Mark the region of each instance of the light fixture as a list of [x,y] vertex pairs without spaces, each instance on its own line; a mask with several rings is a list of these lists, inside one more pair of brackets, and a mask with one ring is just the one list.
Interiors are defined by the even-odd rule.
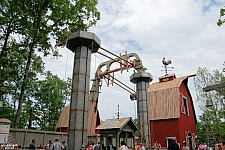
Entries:
[[204,106],[209,107],[213,106],[212,100],[206,100],[206,105]]

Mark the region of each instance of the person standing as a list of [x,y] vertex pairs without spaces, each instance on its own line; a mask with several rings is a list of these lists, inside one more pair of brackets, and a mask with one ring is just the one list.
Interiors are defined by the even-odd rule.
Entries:
[[36,142],[35,139],[33,139],[31,144],[29,145],[29,149],[31,150],[36,149],[35,142]]
[[89,150],[89,145],[88,143],[85,147],[85,150]]
[[62,144],[60,143],[58,137],[57,139],[56,137],[55,142],[52,146],[51,150],[61,150],[62,148]]
[[206,150],[208,149],[208,147],[206,143],[204,143],[205,149]]
[[204,144],[202,143],[204,142],[201,142],[198,148],[200,150],[206,150],[206,148]]
[[186,141],[183,141],[183,145],[182,150],[189,150],[189,146],[188,148]]
[[62,143],[62,150],[66,150],[66,148],[65,144],[66,144],[64,140]]
[[120,150],[128,150],[128,149],[124,141],[121,141],[120,144],[121,145],[119,149]]
[[175,139],[172,139],[172,143],[169,144],[168,149],[169,150],[180,150],[179,145],[176,143]]
[[141,150],[146,150],[145,145],[145,143],[140,143]]
[[100,150],[100,142],[99,142],[94,146],[94,150]]
[[222,140],[218,140],[215,146],[215,150],[223,150],[223,143],[222,145],[223,141]]
[[41,143],[38,149],[44,149],[43,145]]
[[140,150],[140,146],[139,143],[136,143],[135,150]]
[[46,149],[50,150],[52,147],[52,141],[50,139],[49,142],[46,147]]

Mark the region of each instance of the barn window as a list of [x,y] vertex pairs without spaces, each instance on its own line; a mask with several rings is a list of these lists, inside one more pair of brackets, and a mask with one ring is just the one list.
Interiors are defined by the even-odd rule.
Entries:
[[186,115],[189,115],[188,103],[187,98],[183,96],[182,99],[183,106],[183,110],[182,113]]

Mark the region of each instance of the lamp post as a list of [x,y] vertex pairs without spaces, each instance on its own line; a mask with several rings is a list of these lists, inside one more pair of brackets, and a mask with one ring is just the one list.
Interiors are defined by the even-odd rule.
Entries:
[[[209,146],[211,146],[212,142],[214,144],[216,143],[216,139],[214,135],[213,131],[209,123],[208,118],[206,114],[203,114],[203,117],[206,123],[206,128],[207,144]],[[206,100],[206,105],[204,105],[208,108],[213,106],[212,100],[210,99],[211,100]],[[217,122],[218,127],[218,131],[221,139],[220,125],[219,127],[218,120]],[[217,115],[215,111],[215,115],[216,121],[217,119]]]
[[204,106],[209,107],[213,106],[212,100],[210,99],[211,100],[206,100],[206,105]]
[[[225,87],[225,82],[223,83],[217,84],[212,86],[208,86],[204,88],[203,89],[204,92],[208,92],[214,90],[220,94],[224,96],[225,96],[225,92],[221,89]],[[217,124],[220,138],[221,140],[221,135],[220,126],[218,121],[216,112],[215,113],[215,117],[217,121]],[[210,99],[211,100],[206,100],[206,107],[210,107],[213,106],[212,100]],[[216,110],[217,110],[217,105],[214,106],[216,106]]]
[[[224,96],[225,96],[225,92],[222,90],[220,89],[225,87],[225,83],[221,83],[221,84],[214,85],[212,86],[208,86],[204,88],[203,89],[204,92],[208,92],[214,90],[218,92],[220,94]],[[221,134],[219,122],[218,120],[216,110],[215,112],[215,116],[217,123],[219,135],[219,136],[221,140]],[[211,100],[206,100],[206,107],[210,107],[213,106],[212,100],[210,99]],[[215,105],[216,108],[215,109],[217,110],[217,105]]]

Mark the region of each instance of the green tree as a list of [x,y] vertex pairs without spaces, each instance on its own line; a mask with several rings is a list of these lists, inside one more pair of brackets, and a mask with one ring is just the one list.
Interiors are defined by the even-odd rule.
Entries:
[[[135,125],[139,128],[138,121],[138,119],[136,117],[134,120]],[[135,133],[135,136],[139,136],[137,135],[139,134],[137,130]]]
[[[52,74],[51,72],[47,71],[45,74],[45,79],[43,80],[39,80],[33,90],[33,92],[35,100],[33,104],[33,110],[31,111],[35,112],[33,116],[31,117],[34,117],[33,123],[35,127],[41,130],[46,130],[55,131],[56,129],[56,124],[61,113],[62,109],[69,100],[67,96],[68,96],[71,91],[71,78],[66,81],[61,80],[58,76]],[[28,110],[29,112],[29,108],[28,106]]]
[[[31,70],[28,75],[29,77],[27,83],[27,85],[24,102],[22,108],[23,108],[20,116],[21,120],[19,124],[19,128],[26,128],[30,129],[35,127],[35,129],[44,130],[55,130],[55,125],[57,121],[62,108],[67,102],[68,104],[71,88],[71,79],[68,78],[67,81],[60,80],[56,75],[52,75],[49,71],[43,73],[44,68],[44,64],[40,56],[33,55],[33,61],[32,65]],[[7,59],[7,66],[2,73],[7,85],[7,91],[3,98],[4,106],[0,110],[1,117],[5,117],[9,119],[15,118],[15,106],[18,102],[18,98],[20,93],[20,88],[22,81],[22,74],[24,71],[26,63],[27,51],[16,45],[17,43],[10,42],[9,52]],[[14,126],[14,124],[11,125]]]
[[0,3],[0,34],[1,32],[0,37],[0,86],[2,86],[3,81],[1,77],[2,73],[1,73],[4,68],[5,68],[4,65],[6,63],[4,58],[8,57],[7,56],[8,43],[10,40],[13,33],[17,33],[18,30],[22,30],[22,26],[20,26],[18,19],[21,15],[21,11],[20,10],[15,3],[15,1],[1,0]]
[[197,120],[197,128],[196,126],[198,135],[198,141],[199,143],[204,142],[202,143],[207,142],[206,140],[207,136],[206,129],[206,121],[205,120],[201,115],[198,122]]
[[223,8],[221,8],[220,11],[220,16],[217,22],[218,27],[219,26],[222,26],[225,22],[225,7]]
[[[26,59],[28,56],[26,49],[24,49],[15,41],[10,41],[7,48],[8,48],[8,52],[9,52],[7,56],[4,60],[5,64],[4,63],[5,68],[2,72],[2,78],[5,82],[4,83],[5,86],[7,86],[7,91],[4,97],[5,100],[8,100],[8,103],[12,106],[13,110],[13,118],[15,118],[15,116],[14,115],[17,109],[16,106],[18,103],[19,96],[21,91],[20,90],[22,85],[22,81],[23,75],[26,65]],[[32,57],[33,61],[30,72],[28,74],[27,86],[27,90],[25,95],[25,99],[29,98],[29,94],[32,88],[33,88],[33,84],[38,80],[37,75],[43,73],[44,68],[44,64],[41,57],[34,54]],[[14,123],[11,125],[14,126]]]
[[0,118],[6,118],[10,120],[14,120],[12,119],[14,118],[12,105],[10,103],[9,104],[7,100],[3,99],[2,102],[3,102],[3,106],[4,107],[0,108]]
[[[42,52],[44,56],[51,55],[58,58],[59,54],[57,48],[52,46],[50,39],[56,39],[60,40],[61,44],[59,45],[64,45],[66,41],[67,34],[76,30],[87,30],[91,26],[95,25],[100,18],[100,14],[96,8],[97,0],[57,0],[53,1],[45,0],[4,0],[0,2],[1,9],[0,14],[1,20],[5,20],[0,24],[2,33],[1,40],[5,41],[1,47],[1,51],[0,60],[3,60],[7,57],[8,43],[10,39],[10,35],[13,36],[17,36],[17,42],[20,43],[20,46],[27,50],[28,55],[26,59],[26,65],[24,70],[21,84],[17,111],[15,119],[15,128],[19,127],[20,118],[22,107],[24,101],[26,88],[29,78],[29,74],[33,61],[32,57],[37,51]],[[0,74],[6,68],[3,61],[0,61],[0,65],[1,69]],[[0,84],[5,83],[2,80]],[[11,20],[8,18],[14,18]]]
[[[46,71],[44,79],[37,81],[33,87],[32,91],[29,98],[25,99],[25,103],[23,105],[22,115],[21,120],[19,126],[20,128],[24,128],[42,130],[55,131],[56,129],[56,124],[60,115],[61,111],[64,106],[69,100],[67,96],[70,93],[71,89],[71,79],[64,81],[58,78],[58,76],[54,75],[49,71]],[[29,99],[34,99],[32,100]]]
[[[33,54],[33,61],[30,72],[28,73],[29,79],[28,77],[26,91],[24,101],[22,108],[23,108],[20,117],[21,117],[19,125],[18,124],[19,128],[23,128],[45,130],[55,130],[55,125],[57,121],[62,108],[67,102],[68,104],[71,88],[71,79],[68,77],[67,81],[60,80],[56,75],[52,75],[48,70],[45,74],[44,71],[44,64],[41,57]],[[0,109],[0,117],[5,117],[11,120],[15,118],[16,107],[15,107],[18,102],[18,97],[19,97],[23,74],[26,64],[26,59],[28,56],[26,49],[24,49],[15,41],[10,41],[8,48],[8,57],[4,59],[6,63],[5,66],[6,67],[2,72],[2,78],[4,78],[5,84],[7,87],[7,91],[3,98],[3,108]],[[14,124],[11,125],[14,127]]]
[[[213,136],[217,138],[215,139],[221,139],[223,138],[225,134],[224,130],[224,123],[221,121],[225,119],[225,115],[224,117],[225,112],[224,105],[225,107],[224,100],[224,96],[215,91],[205,92],[203,90],[204,87],[210,86],[225,82],[225,78],[223,74],[224,73],[217,70],[214,70],[212,74],[205,68],[198,68],[198,69],[195,81],[196,83],[196,88],[198,97],[198,101],[200,102],[199,106],[200,108],[206,116],[208,120],[208,122],[214,132],[214,134]],[[207,107],[205,106],[206,102],[206,100],[212,100],[213,104],[213,106],[211,107]],[[199,123],[201,124],[205,124],[202,119]],[[197,131],[200,132],[201,134],[201,131]]]

